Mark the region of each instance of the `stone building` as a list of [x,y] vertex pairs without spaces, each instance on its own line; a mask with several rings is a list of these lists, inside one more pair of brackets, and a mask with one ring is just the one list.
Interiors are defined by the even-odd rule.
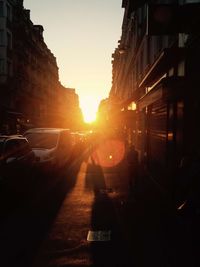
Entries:
[[79,106],[79,98],[77,94],[76,93],[74,88],[67,88],[60,84],[58,96],[59,96],[58,101],[58,107],[57,111],[58,113],[57,117],[59,117],[59,127],[70,128],[71,130],[75,130],[82,129],[83,125],[83,119],[82,112]]
[[[58,68],[55,57],[45,43],[43,36],[43,27],[40,25],[34,25],[30,18],[30,10],[23,8],[23,0],[0,0],[0,84],[1,88],[0,109],[1,110],[0,121],[1,128],[9,128],[9,132],[16,132],[18,127],[24,128],[33,126],[50,127],[59,126],[57,122],[60,118],[56,118],[60,99],[60,94],[63,95],[59,81]],[[75,105],[78,105],[75,100]],[[66,109],[68,108],[66,103]]]
[[157,170],[161,169],[168,172],[178,166],[182,157],[187,154],[195,152],[199,146],[199,123],[197,120],[197,114],[199,115],[200,104],[199,89],[200,76],[197,68],[200,56],[199,35],[200,1],[194,0],[162,0],[140,1],[122,0],[122,6],[124,9],[124,14],[122,26],[122,34],[117,47],[112,55],[113,75],[112,86],[109,97],[110,101],[117,99],[120,103],[119,113],[126,110],[130,110],[135,106],[127,126],[127,119],[122,126],[127,132],[127,136],[135,145],[140,155],[140,159],[145,158],[146,162]]

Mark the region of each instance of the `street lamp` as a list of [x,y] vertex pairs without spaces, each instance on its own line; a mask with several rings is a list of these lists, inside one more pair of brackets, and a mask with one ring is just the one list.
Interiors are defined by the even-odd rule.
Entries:
[[120,54],[124,54],[126,52],[126,48],[121,47],[121,49],[120,47],[118,51],[119,53]]

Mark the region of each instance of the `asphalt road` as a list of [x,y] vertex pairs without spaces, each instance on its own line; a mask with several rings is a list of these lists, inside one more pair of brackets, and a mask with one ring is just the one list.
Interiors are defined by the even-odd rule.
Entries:
[[[128,169],[126,161],[116,167],[104,169],[90,160],[78,164],[61,175],[53,174],[46,177],[37,177],[35,184],[30,195],[9,213],[0,220],[0,266],[5,267],[36,267],[87,266],[132,266],[141,267],[152,266],[156,267],[197,266],[194,256],[191,236],[189,230],[185,227],[184,222],[179,220],[167,196],[163,196],[145,177],[141,178],[141,184],[146,184],[140,188],[136,196],[132,197],[129,192],[129,180]],[[92,235],[88,236],[89,230]]]
[[[124,165],[116,168],[106,170],[95,164],[90,161],[82,163],[77,173],[73,187],[66,195],[64,200],[46,238],[43,242],[39,250],[33,266],[122,266],[129,263],[126,242],[123,235],[120,223],[118,207],[126,199],[128,190],[128,177],[124,175],[126,170]],[[110,234],[107,241],[87,241],[88,231],[95,232],[99,230]]]

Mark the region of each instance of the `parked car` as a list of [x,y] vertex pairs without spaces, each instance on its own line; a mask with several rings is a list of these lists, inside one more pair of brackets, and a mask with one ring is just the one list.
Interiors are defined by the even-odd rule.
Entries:
[[36,161],[35,155],[30,147],[28,142],[26,138],[22,136],[18,135],[6,136],[8,135],[0,135],[0,191],[1,197],[6,195],[11,198],[13,196],[17,193],[18,197],[22,194],[27,193],[32,183],[34,165]]
[[28,140],[33,151],[34,152],[39,164],[43,169],[48,171],[67,166],[70,162],[72,151],[72,141],[69,129],[51,128],[34,128],[25,132],[24,135]]
[[81,160],[84,155],[86,148],[86,144],[85,135],[83,133],[75,132],[71,132],[72,144],[73,144],[72,155],[72,159],[78,161],[76,160]]

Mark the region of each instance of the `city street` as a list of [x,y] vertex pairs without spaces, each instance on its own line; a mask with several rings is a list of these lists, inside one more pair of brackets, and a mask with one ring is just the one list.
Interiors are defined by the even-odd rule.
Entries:
[[200,267],[200,233],[200,92],[199,88],[200,80],[199,64],[200,58],[200,0],[140,1],[125,0],[73,1],[25,0],[0,0],[0,267],[90,267]]
[[0,232],[1,254],[0,266],[25,266],[41,267],[50,266],[175,266],[194,266],[190,252],[191,242],[186,245],[187,233],[181,236],[182,231],[175,214],[167,203],[166,197],[160,195],[151,184],[147,182],[138,193],[136,199],[129,195],[127,164],[126,160],[114,168],[102,168],[90,159],[86,162],[82,162],[73,167],[64,175],[60,175],[59,179],[51,176],[45,177],[43,181],[39,181],[31,197],[22,206],[15,209],[2,220]]

